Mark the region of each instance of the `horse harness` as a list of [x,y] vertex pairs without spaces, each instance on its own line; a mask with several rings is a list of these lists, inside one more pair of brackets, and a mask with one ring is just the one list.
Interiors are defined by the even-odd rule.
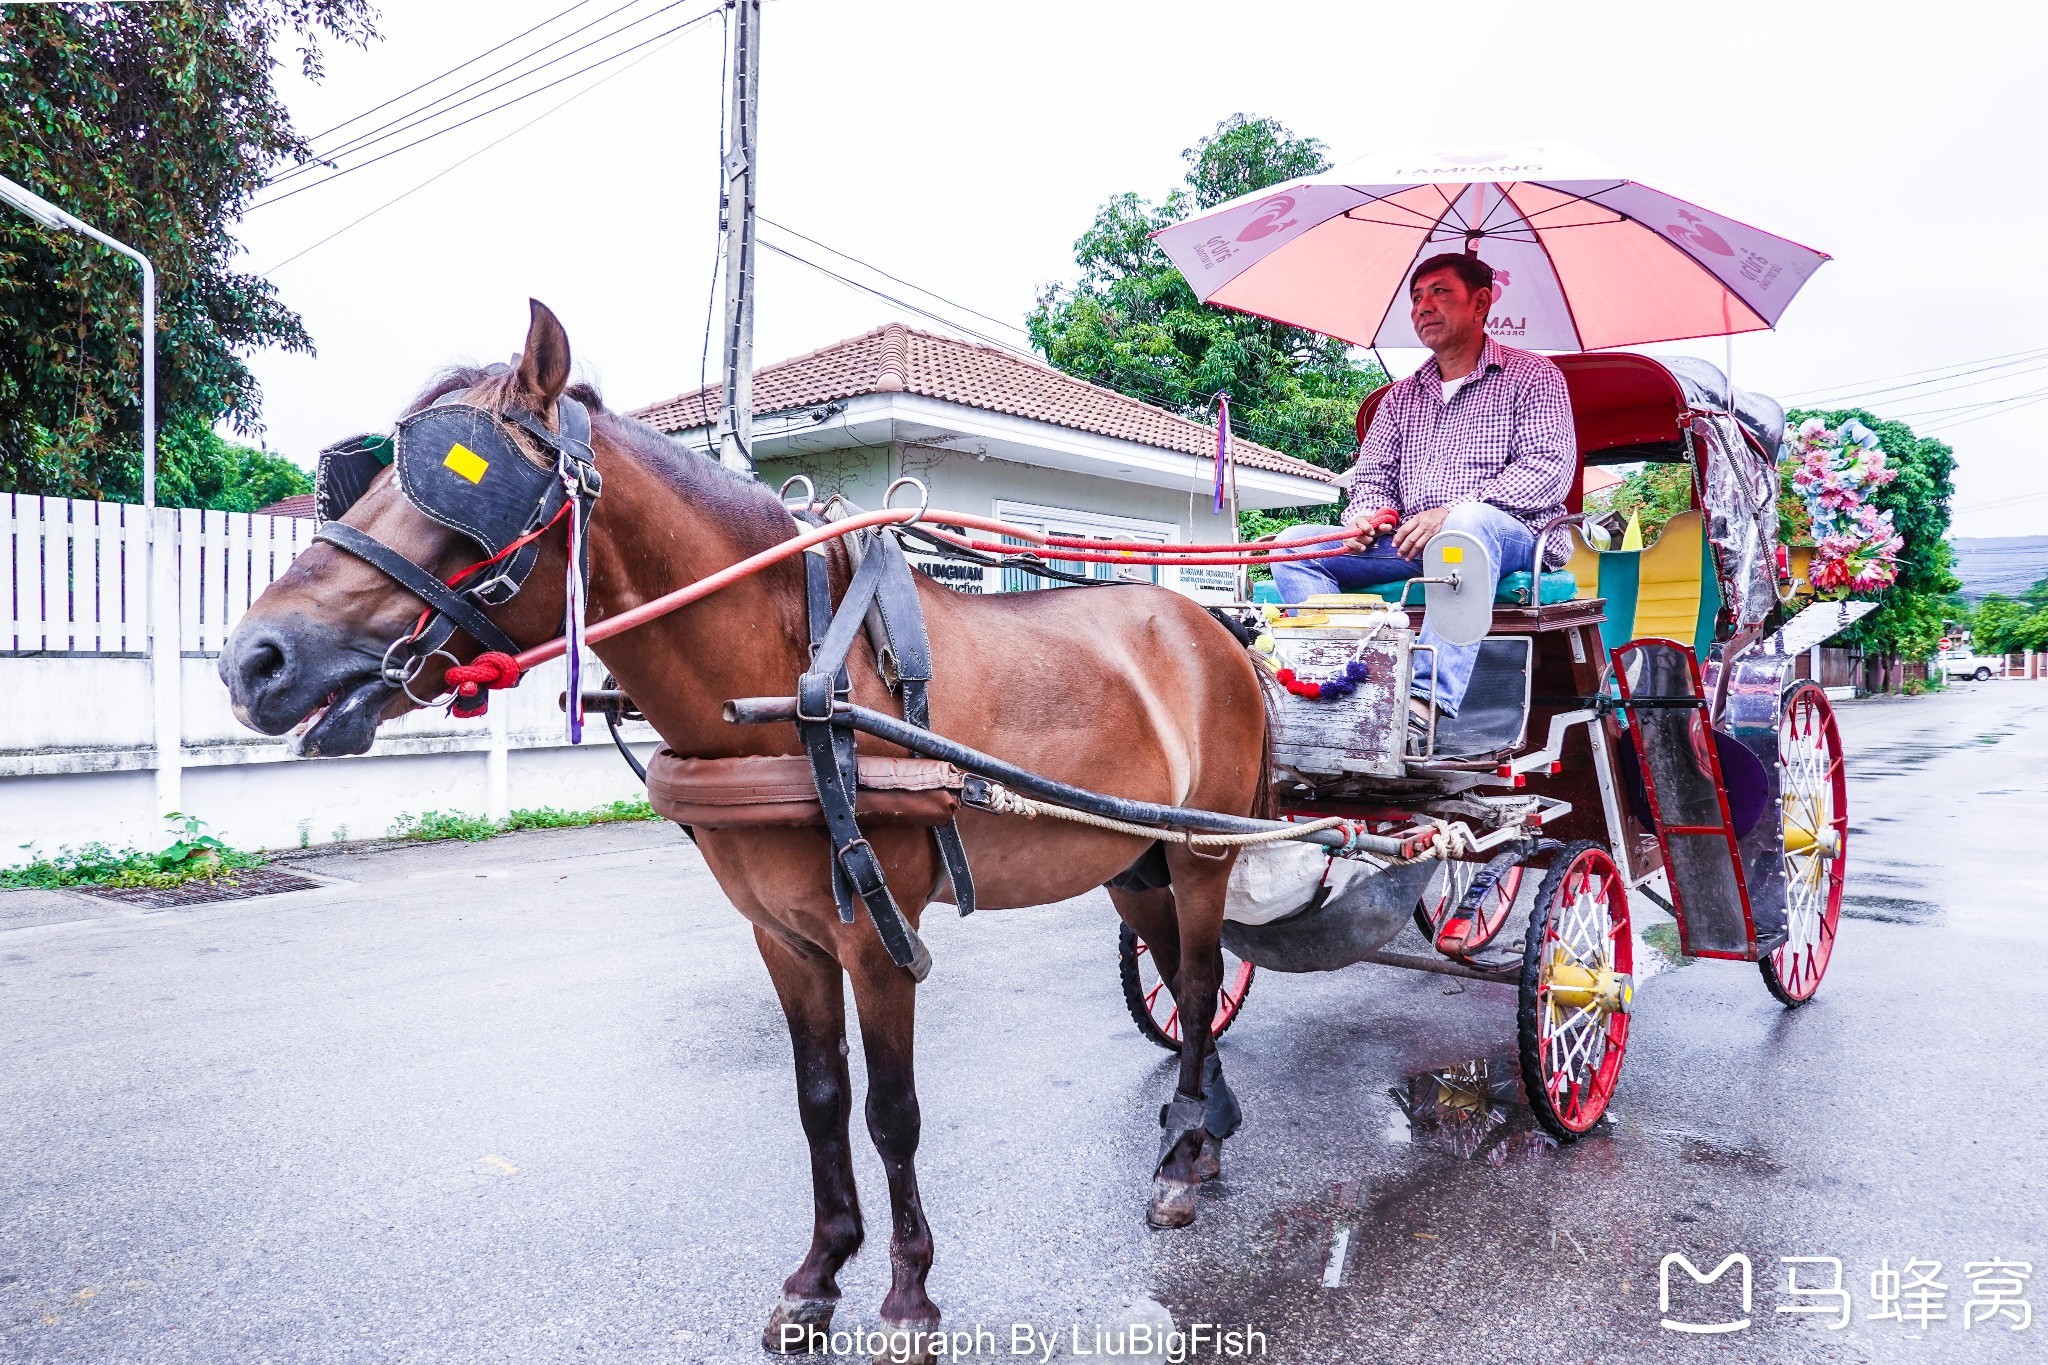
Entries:
[[[892,897],[878,858],[856,820],[858,773],[853,730],[833,723],[833,701],[850,699],[851,685],[845,661],[857,635],[867,629],[884,684],[899,695],[905,722],[929,730],[928,686],[932,676],[931,651],[915,583],[900,544],[895,536],[872,530],[849,538],[847,545],[856,567],[836,613],[831,604],[830,561],[822,545],[803,554],[811,664],[798,680],[797,728],[810,765],[832,853],[829,873],[841,922],[853,923],[856,899],[865,906],[890,959],[920,982],[930,973],[931,954]],[[955,818],[930,826],[961,915],[972,914],[975,899],[971,871]]]
[[[559,399],[559,433],[523,409],[501,414],[453,400],[453,395],[400,421],[394,433],[353,436],[321,451],[316,482],[316,507],[322,522],[314,537],[375,567],[426,603],[417,627],[384,650],[381,668],[385,682],[425,707],[438,701],[416,695],[411,686],[436,654],[468,674],[446,647],[458,628],[503,662],[488,671],[511,667],[520,647],[483,613],[516,597],[537,562],[541,534],[566,519],[570,543],[567,621],[571,739],[580,731],[581,689],[576,674],[588,579],[588,521],[602,484],[592,458],[590,413],[574,398]],[[853,578],[835,613],[831,599],[830,560],[823,545],[803,554],[811,663],[799,680],[800,712],[797,723],[831,849],[830,879],[840,919],[852,923],[863,904],[891,960],[922,982],[931,968],[931,955],[891,894],[879,860],[855,816],[860,773],[852,730],[832,724],[833,702],[851,699],[846,660],[856,636],[866,627],[885,684],[900,697],[905,721],[928,730],[931,651],[916,587],[901,546],[894,536],[870,532],[849,541]],[[395,465],[401,494],[424,516],[476,543],[488,558],[444,579],[374,537],[338,519],[360,499],[383,468]],[[971,872],[955,818],[949,816],[931,830],[962,916],[975,908]],[[482,714],[489,688],[468,685],[452,698],[457,716]],[[523,429],[555,457],[552,471],[520,451],[507,426]]]
[[[580,401],[558,398],[559,431],[550,431],[535,413],[519,409],[500,413],[456,401],[452,395],[399,421],[394,433],[352,436],[321,451],[316,478],[316,510],[322,522],[313,538],[365,561],[421,599],[427,607],[414,631],[391,642],[380,663],[384,681],[425,707],[439,702],[413,694],[412,685],[434,655],[458,663],[445,646],[458,628],[508,664],[521,648],[483,613],[516,597],[537,563],[542,534],[560,520],[568,523],[569,561],[565,609],[572,741],[581,730],[580,653],[588,579],[588,524],[601,484],[590,446],[591,417]],[[487,558],[444,579],[379,540],[338,519],[361,498],[382,468],[394,465],[401,494],[423,515],[480,546]],[[553,468],[542,467],[520,449],[507,426],[526,431],[555,458]],[[481,715],[488,692],[472,687],[454,698],[454,715]]]

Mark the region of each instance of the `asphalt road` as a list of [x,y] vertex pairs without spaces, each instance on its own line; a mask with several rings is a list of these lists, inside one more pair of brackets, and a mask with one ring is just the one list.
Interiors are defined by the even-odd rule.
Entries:
[[[2048,1203],[2040,1055],[2048,1024],[2048,685],[1993,682],[1926,699],[1843,706],[1852,775],[1851,901],[1833,968],[1816,1003],[1787,1015],[1745,963],[1675,965],[1645,983],[1611,1127],[1566,1150],[1542,1140],[1510,1101],[1488,1134],[1407,1120],[1397,1100],[1441,1088],[1412,1078],[1513,1052],[1509,991],[1367,966],[1309,978],[1262,974],[1225,1048],[1247,1119],[1191,1231],[1148,1233],[1141,1213],[1170,1062],[1129,1025],[1115,982],[1113,916],[1100,893],[1046,909],[927,921],[938,966],[920,999],[924,1189],[938,1245],[931,1290],[955,1328],[985,1327],[1007,1361],[1016,1323],[1058,1334],[1062,1360],[1135,1312],[1260,1329],[1269,1360],[2041,1360],[2048,1323],[1964,1322],[1968,1262],[2025,1261],[2043,1272],[2022,1297],[2048,1309]],[[759,1326],[810,1235],[808,1182],[782,1022],[747,932],[676,831],[639,825],[337,855],[301,864],[330,885],[262,899],[147,914],[49,893],[0,895],[0,1359],[32,1361],[756,1361]],[[1673,1251],[1708,1269],[1738,1251],[1755,1267],[1750,1328],[1710,1338],[1660,1327],[1658,1264]],[[1845,1330],[1787,1313],[1782,1255],[1839,1257],[1854,1319]],[[1945,1318],[1920,1326],[1872,1318],[1871,1273],[1939,1260]],[[846,1272],[840,1326],[875,1325],[888,1259],[877,1241]],[[1711,1323],[1740,1317],[1737,1271],[1704,1289],[1680,1279],[1670,1316]],[[888,1226],[879,1165],[857,1141],[871,1231]]]

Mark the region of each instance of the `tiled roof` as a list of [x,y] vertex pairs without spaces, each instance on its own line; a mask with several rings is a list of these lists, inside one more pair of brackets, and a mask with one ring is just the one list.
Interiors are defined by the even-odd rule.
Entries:
[[316,502],[315,495],[310,493],[289,496],[274,503],[259,509],[259,514],[305,518],[317,518]]
[[[997,348],[892,324],[756,371],[752,385],[755,416],[791,411],[836,400],[879,393],[905,392],[1196,456],[1213,455],[1216,439],[1214,429]],[[670,434],[711,425],[721,401],[722,387],[714,386],[639,409],[632,415]],[[1248,467],[1329,482],[1338,481],[1339,474],[1236,436],[1232,443],[1235,457]]]

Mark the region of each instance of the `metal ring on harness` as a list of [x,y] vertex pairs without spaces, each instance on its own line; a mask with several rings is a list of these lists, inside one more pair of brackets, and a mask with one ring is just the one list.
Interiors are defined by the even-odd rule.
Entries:
[[417,705],[424,709],[442,705],[457,694],[453,688],[432,700],[421,699],[411,691],[410,683],[416,679],[428,661],[437,656],[446,659],[451,667],[459,664],[460,660],[444,649],[436,648],[422,654],[412,656],[404,667],[394,667],[391,661],[392,654],[401,647],[411,645],[416,637],[404,637],[392,642],[385,651],[380,666],[381,675],[387,683],[398,688]]
[[920,494],[920,502],[915,516],[901,525],[914,525],[922,520],[928,508],[930,496],[928,488],[921,480],[913,476],[904,475],[889,484],[884,495],[884,510],[898,510],[893,507],[893,495],[898,488],[907,484],[913,486]]
[[788,495],[789,490],[793,484],[802,483],[806,489],[806,495],[801,503],[795,505],[807,508],[816,502],[816,489],[812,480],[806,475],[799,473],[791,476],[783,482],[778,491],[777,497],[787,507],[791,505]]

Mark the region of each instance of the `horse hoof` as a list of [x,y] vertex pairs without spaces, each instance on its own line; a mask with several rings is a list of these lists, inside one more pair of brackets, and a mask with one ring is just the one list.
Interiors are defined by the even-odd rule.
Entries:
[[1202,1137],[1201,1144],[1192,1164],[1192,1172],[1198,1181],[1205,1183],[1220,1178],[1222,1173],[1221,1156],[1223,1140],[1205,1132]]
[[883,1343],[874,1358],[875,1365],[936,1365],[936,1352],[932,1343],[939,1326],[937,1321],[915,1322],[896,1322],[885,1318],[881,1320]]
[[1200,1180],[1178,1181],[1155,1177],[1152,1199],[1146,1214],[1148,1224],[1156,1230],[1191,1226],[1196,1220]]
[[775,1354],[817,1354],[826,1349],[820,1338],[827,1336],[836,1305],[836,1299],[809,1299],[785,1295],[774,1308],[762,1336],[762,1349]]

